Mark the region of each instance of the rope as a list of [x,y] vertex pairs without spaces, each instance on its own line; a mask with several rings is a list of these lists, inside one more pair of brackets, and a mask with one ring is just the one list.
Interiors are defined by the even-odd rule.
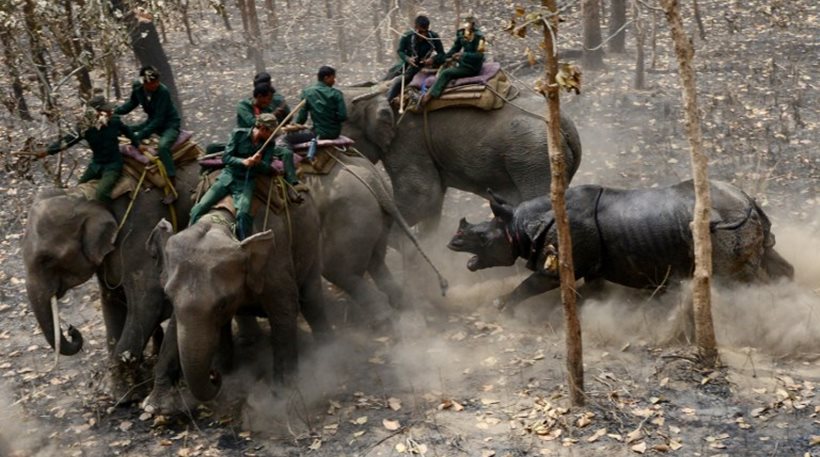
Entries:
[[[542,120],[545,122],[548,122],[548,119],[543,115],[535,113],[524,108],[512,102],[512,100],[507,98],[494,89],[489,86],[485,86],[485,87],[507,103],[532,116]],[[516,96],[520,93],[520,89]],[[511,86],[516,87],[517,91],[519,89],[515,86]]]
[[267,228],[268,219],[270,211],[270,206],[272,195],[272,191],[274,187],[275,177],[271,177],[269,180],[269,186],[265,208],[265,213],[262,231],[264,232]]
[[[165,197],[172,193],[176,199],[178,198],[178,194],[171,182],[163,163],[160,161],[159,157],[145,153],[143,153],[146,157],[150,159],[156,167],[165,185],[164,190]],[[175,208],[173,204],[168,205],[173,230],[175,234],[178,228]]]
[[[438,278],[442,296],[446,295],[446,291],[449,287],[448,282],[434,264],[422,249],[417,239],[413,236],[410,228],[396,207],[392,206],[388,209],[388,205],[384,204],[385,211],[392,216],[399,224],[422,256],[435,272]],[[329,150],[324,151],[345,170],[349,172],[367,188],[380,203],[383,199],[379,198],[379,194],[358,174],[349,167],[337,157]],[[377,174],[377,176],[381,177],[374,165],[355,148],[350,148],[365,159],[370,166]]]
[[124,225],[133,207],[133,205],[138,195],[145,177],[147,173],[147,167],[148,166],[144,167],[135,189],[132,194],[129,204],[123,217],[119,224],[115,233],[115,240]]
[[289,201],[286,189],[286,184],[283,177],[278,176],[274,178],[278,181],[282,193],[283,199],[283,204],[285,211],[288,228],[289,238],[288,236],[289,245],[292,249],[293,238],[292,229],[292,222],[289,210]]

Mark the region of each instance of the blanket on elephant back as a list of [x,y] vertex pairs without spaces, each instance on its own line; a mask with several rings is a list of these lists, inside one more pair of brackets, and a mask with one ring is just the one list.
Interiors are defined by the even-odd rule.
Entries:
[[[317,143],[317,152],[312,162],[305,159],[310,143],[308,142],[293,145],[294,153],[294,160],[297,170],[297,175],[311,174],[324,175],[329,173],[334,167],[336,163],[331,156],[337,154],[357,155],[349,146],[353,145],[356,141],[344,136],[340,136],[339,138],[331,140],[319,140]],[[219,169],[223,168],[221,154],[216,156],[202,158],[199,162],[200,166],[206,169]],[[274,172],[278,175],[282,175],[284,168],[281,160],[275,159],[271,165]]]
[[[269,201],[269,206],[270,211],[277,215],[282,213],[286,205],[296,204],[287,195],[286,188],[287,184],[282,177],[278,175],[272,176],[257,176],[255,179],[254,197],[251,209],[251,214],[255,216]],[[202,174],[195,193],[195,201],[199,200],[216,180],[221,172],[219,169]],[[225,209],[235,216],[236,212],[231,195],[228,195],[212,207]],[[301,193],[310,191],[304,185],[298,185],[294,188]]]
[[[511,84],[505,73],[499,71],[500,67],[498,63],[489,63],[484,66],[496,65],[494,72],[490,78],[485,80],[482,75],[469,78],[463,78],[456,80],[457,84],[447,87],[440,97],[430,100],[424,108],[417,103],[422,94],[419,89],[411,86],[407,93],[410,99],[408,110],[417,113],[421,113],[425,110],[432,111],[449,108],[476,108],[487,111],[502,108],[511,88]],[[465,84],[459,82],[472,81]],[[430,86],[425,86],[428,90]]]
[[[153,187],[162,190],[166,184],[157,167],[152,160],[121,138],[120,152],[123,156],[124,164],[122,174],[112,190],[112,199],[134,192],[144,169],[146,172],[145,177],[141,186],[144,189]],[[204,153],[197,143],[191,140],[193,132],[187,131],[181,131],[179,136],[172,149],[172,156],[176,167],[194,161]],[[96,191],[98,180],[91,180],[76,187],[76,193],[89,199],[93,199]],[[146,153],[151,156],[155,156],[155,149],[159,139],[153,135],[149,141],[149,145],[153,148]],[[159,192],[160,197],[165,193]]]

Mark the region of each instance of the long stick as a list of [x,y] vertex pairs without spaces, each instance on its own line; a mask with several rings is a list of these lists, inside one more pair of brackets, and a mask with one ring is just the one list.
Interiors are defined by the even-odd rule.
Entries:
[[305,104],[307,100],[302,100],[283,120],[277,127],[270,136],[254,155],[261,154],[268,144],[275,136],[278,132]]
[[400,100],[400,105],[398,113],[403,115],[404,109],[404,102],[405,88],[406,66],[406,62],[403,62],[402,68],[402,72]]

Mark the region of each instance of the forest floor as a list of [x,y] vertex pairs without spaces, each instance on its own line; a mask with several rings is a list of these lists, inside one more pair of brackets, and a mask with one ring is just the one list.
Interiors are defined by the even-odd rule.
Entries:
[[[106,394],[104,387],[106,348],[98,294],[93,281],[65,295],[61,315],[86,335],[84,350],[74,357],[61,357],[58,368],[27,304],[21,251],[27,208],[37,190],[51,185],[39,164],[21,176],[6,154],[0,185],[0,434],[15,455],[324,456],[615,456],[632,454],[698,456],[820,456],[820,232],[820,157],[818,128],[819,4],[809,0],[727,2],[701,1],[707,39],[694,38],[700,103],[712,177],[735,183],[759,200],[771,218],[779,252],[796,267],[796,281],[726,290],[716,285],[713,306],[723,366],[711,372],[697,369],[677,317],[687,296],[673,293],[657,297],[613,287],[604,300],[587,300],[581,309],[587,406],[570,409],[567,395],[562,314],[556,292],[524,302],[512,317],[499,315],[488,303],[523,279],[523,267],[468,273],[465,257],[442,249],[461,216],[480,221],[490,213],[481,198],[458,192],[449,193],[440,234],[424,241],[435,261],[444,266],[453,288],[445,299],[418,288],[419,269],[407,268],[396,251],[389,252],[389,265],[407,285],[417,307],[398,316],[395,333],[383,334],[341,322],[349,303],[329,287],[338,321],[338,340],[328,347],[314,347],[304,335],[297,388],[274,392],[269,384],[270,355],[265,343],[237,349],[241,367],[225,378],[224,394],[208,406],[191,403],[188,413],[175,417],[153,416]],[[626,55],[607,55],[605,72],[585,72],[582,96],[564,95],[561,108],[577,122],[585,154],[573,184],[596,183],[627,188],[673,184],[690,176],[688,145],[684,136],[677,71],[663,17],[659,15],[658,54],[644,90],[631,89],[634,71],[634,40],[629,36]],[[223,139],[231,129],[235,101],[249,94],[254,67],[245,59],[240,32],[226,33],[208,12],[195,21],[196,46],[189,45],[182,30],[169,30],[168,51],[183,99],[187,125],[202,144]],[[332,44],[333,27],[313,18],[323,15],[321,2],[304,2],[316,5],[280,12],[281,30],[269,69],[277,89],[295,104],[300,88],[312,82],[317,66],[332,62],[339,70],[339,86],[381,76],[372,53],[361,39],[349,63],[338,62]],[[497,32],[492,57],[509,65],[522,61],[525,44]],[[571,7],[562,34],[566,48],[577,48],[579,13]],[[484,1],[485,30],[499,29],[490,16],[508,17],[508,5]],[[14,142],[43,128],[4,120]],[[530,86],[540,70],[524,68],[517,72],[523,87]],[[347,2],[349,18],[370,2]],[[429,1],[433,17],[451,17]],[[433,25],[449,38],[449,29]]]

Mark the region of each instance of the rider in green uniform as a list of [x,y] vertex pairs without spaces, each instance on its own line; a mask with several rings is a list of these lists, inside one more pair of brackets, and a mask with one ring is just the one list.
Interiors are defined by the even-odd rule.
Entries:
[[479,74],[484,61],[485,41],[483,33],[477,28],[475,18],[468,16],[463,24],[463,28],[459,29],[454,43],[450,50],[445,54],[445,58],[451,58],[457,62],[456,66],[445,69],[440,72],[434,85],[421,99],[421,104],[425,105],[433,98],[438,98],[449,82],[455,79],[474,76]]

